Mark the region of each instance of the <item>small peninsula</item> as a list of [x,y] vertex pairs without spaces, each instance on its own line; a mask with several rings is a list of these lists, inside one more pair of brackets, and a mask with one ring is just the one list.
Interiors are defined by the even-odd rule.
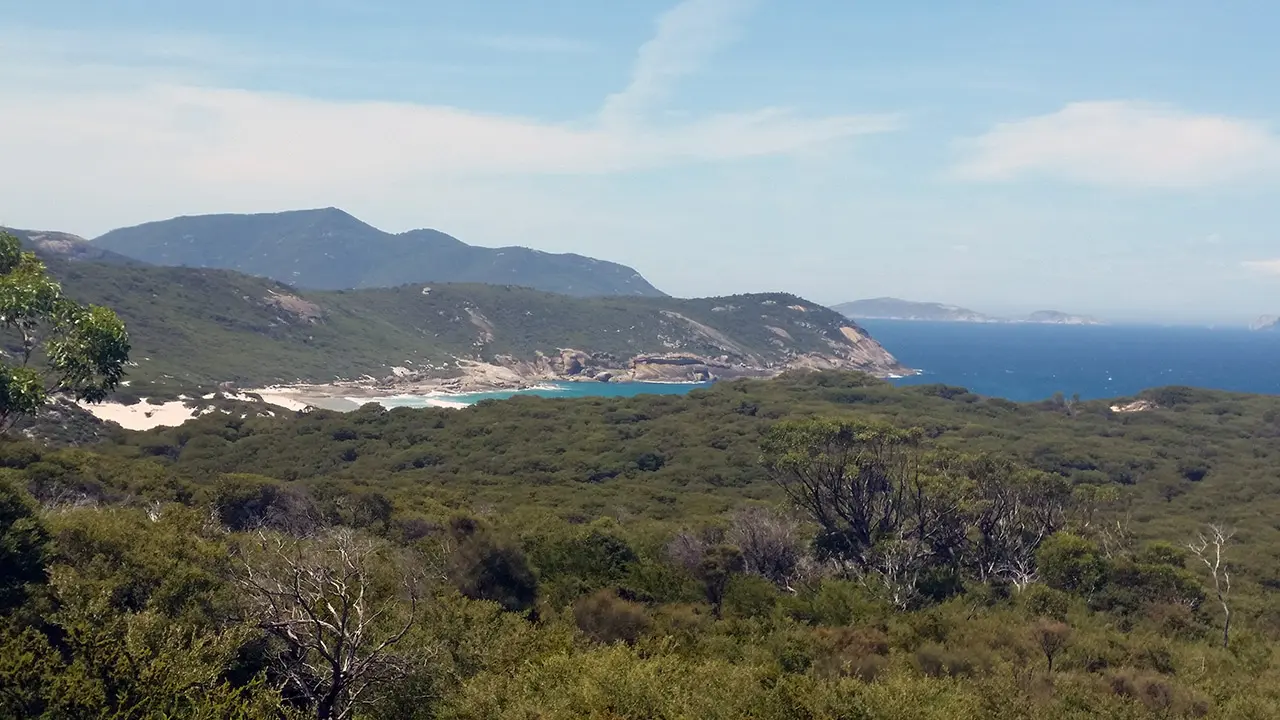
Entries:
[[1250,329],[1254,331],[1280,331],[1280,315],[1263,315],[1249,325]]
[[1054,310],[1041,310],[1022,317],[1009,318],[990,315],[958,306],[932,302],[918,302],[889,297],[882,297],[842,303],[831,308],[852,319],[872,319],[939,322],[1056,324],[1069,325],[1099,325],[1104,323],[1090,316],[1072,314]]

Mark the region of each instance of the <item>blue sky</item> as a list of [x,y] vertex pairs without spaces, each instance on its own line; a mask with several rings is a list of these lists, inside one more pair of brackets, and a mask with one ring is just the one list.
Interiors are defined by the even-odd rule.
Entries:
[[387,231],[432,226],[479,245],[515,244],[629,263],[666,291],[684,296],[784,289],[829,303],[881,295],[949,302],[995,313],[1053,308],[1127,321],[1226,323],[1280,311],[1280,95],[1278,91],[1280,3],[1117,0],[884,3],[808,0],[569,1],[245,0],[199,3],[158,0],[0,1],[0,159],[0,223],[97,235],[110,228],[178,215],[338,206]]

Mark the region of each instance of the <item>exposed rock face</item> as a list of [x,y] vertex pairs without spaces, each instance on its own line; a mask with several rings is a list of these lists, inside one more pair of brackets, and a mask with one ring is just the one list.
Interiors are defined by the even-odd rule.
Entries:
[[1148,400],[1137,400],[1132,402],[1110,406],[1111,412],[1122,413],[1128,413],[1143,412],[1160,409],[1157,404]]
[[727,355],[712,357],[680,352],[640,354],[624,360],[608,353],[591,353],[574,349],[563,349],[555,356],[539,355],[534,361],[525,361],[509,356],[499,356],[495,362],[509,374],[492,371],[489,376],[503,375],[502,380],[508,384],[518,377],[530,382],[542,380],[590,380],[604,382],[698,382],[745,377],[768,377],[796,369],[826,370],[830,369],[857,370],[884,377],[906,375],[914,372],[904,367],[877,342],[858,327],[841,327],[841,340],[831,340],[829,353],[798,353],[781,363],[758,363]]

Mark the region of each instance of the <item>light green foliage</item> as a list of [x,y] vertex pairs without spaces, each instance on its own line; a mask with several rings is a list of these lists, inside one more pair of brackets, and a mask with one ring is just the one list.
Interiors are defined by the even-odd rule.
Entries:
[[7,361],[0,363],[0,429],[8,429],[19,417],[37,412],[51,395],[67,395],[77,400],[100,401],[120,383],[131,346],[123,324],[110,309],[93,305],[82,306],[65,297],[59,284],[49,276],[44,265],[31,253],[22,251],[20,241],[11,234],[0,232],[0,326],[6,331]]

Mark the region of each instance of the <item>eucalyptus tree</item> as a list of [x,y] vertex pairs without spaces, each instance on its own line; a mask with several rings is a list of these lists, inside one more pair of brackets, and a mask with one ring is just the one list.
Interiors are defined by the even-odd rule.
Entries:
[[23,250],[19,239],[9,233],[0,232],[0,326],[4,332],[0,370],[0,432],[6,432],[22,417],[36,413],[52,396],[66,396],[78,401],[100,402],[118,385],[127,366],[130,343],[124,324],[111,309],[94,305],[82,305],[68,298],[34,253]]

